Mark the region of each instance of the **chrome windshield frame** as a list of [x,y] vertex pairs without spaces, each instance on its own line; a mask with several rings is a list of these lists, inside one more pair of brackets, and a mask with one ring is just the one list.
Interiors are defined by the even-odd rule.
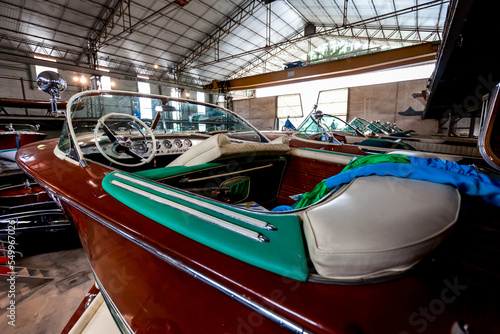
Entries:
[[175,102],[198,105],[221,110],[222,111],[236,118],[250,128],[260,138],[260,142],[270,142],[260,131],[247,121],[232,111],[222,107],[209,103],[186,99],[154,94],[149,94],[134,92],[115,90],[90,90],[74,94],[68,101],[66,108],[66,120],[67,132],[69,137],[70,147],[69,152],[64,152],[56,145],[55,150],[55,154],[60,157],[64,157],[70,160],[74,161],[82,166],[87,166],[87,160],[84,156],[77,139],[77,136],[74,130],[71,107],[85,96],[127,96],[141,98],[145,98],[161,100],[167,102]]
[[500,159],[496,155],[491,148],[490,139],[491,133],[493,130],[493,124],[492,124],[497,117],[496,113],[498,113],[498,108],[500,108],[500,84],[497,84],[490,95],[487,108],[483,117],[484,117],[481,127],[480,133],[478,139],[478,148],[481,155],[488,165],[494,169],[500,172],[500,165],[496,162]]

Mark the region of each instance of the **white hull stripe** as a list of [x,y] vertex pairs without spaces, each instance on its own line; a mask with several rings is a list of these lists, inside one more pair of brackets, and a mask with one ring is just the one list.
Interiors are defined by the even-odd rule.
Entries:
[[114,176],[116,177],[141,186],[155,191],[164,194],[187,202],[224,215],[242,222],[261,228],[268,230],[276,230],[276,227],[264,221],[247,216],[212,204],[206,202],[198,199],[187,196],[153,184],[148,183],[144,181],[119,173],[115,173]]
[[136,194],[154,201],[198,218],[202,220],[216,225],[259,242],[266,242],[270,240],[268,238],[259,233],[232,223],[231,223],[197,210],[153,194],[116,180],[109,182],[113,185],[129,191]]

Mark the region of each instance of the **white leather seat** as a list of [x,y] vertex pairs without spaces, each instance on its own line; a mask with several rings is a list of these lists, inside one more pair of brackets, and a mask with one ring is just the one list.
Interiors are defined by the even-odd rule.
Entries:
[[281,155],[290,151],[288,144],[288,138],[284,136],[277,138],[269,143],[246,142],[242,143],[234,143],[224,134],[217,134],[205,140],[199,144],[191,148],[171,162],[168,166],[190,166],[202,164],[214,161],[220,158],[234,158],[249,155]]
[[305,236],[312,261],[317,272],[324,277],[345,280],[357,280],[389,275],[407,270],[440,244],[457,219],[460,206],[460,195],[454,187],[424,181],[384,176],[368,176],[354,179],[350,184],[344,186],[325,202],[313,206],[306,210],[303,215]]
[[397,150],[389,152],[386,154],[398,154],[402,155],[413,156],[421,158],[425,158],[438,159],[458,162],[462,160],[464,156],[438,153],[424,152],[420,151],[402,150]]

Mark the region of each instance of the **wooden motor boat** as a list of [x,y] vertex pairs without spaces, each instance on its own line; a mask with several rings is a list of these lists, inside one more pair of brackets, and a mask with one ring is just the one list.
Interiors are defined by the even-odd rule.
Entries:
[[408,145],[411,149],[426,152],[431,152],[437,154],[444,154],[455,155],[473,158],[480,157],[477,140],[470,138],[449,137],[435,136],[426,136],[418,134],[411,130],[403,131],[399,128],[393,125],[376,121],[368,121],[362,118],[356,117],[349,123],[365,134],[372,134],[367,137],[375,137],[378,139],[368,139],[360,142],[360,145],[369,146],[373,144],[380,145],[379,141],[385,142],[388,147],[390,147],[390,142],[399,143],[402,145]]
[[[69,223],[59,207],[52,200],[44,189],[25,174],[20,169],[15,163],[5,164],[6,160],[2,160],[1,166],[9,167],[0,169],[0,240],[9,240],[9,236],[15,235],[17,242],[22,244],[17,248],[29,249],[33,251],[46,249],[38,239],[45,238],[48,242],[46,232],[53,232],[65,230],[69,227]],[[47,135],[39,132],[39,127],[27,124],[0,124],[0,158],[15,161],[15,154],[20,147],[44,139]],[[0,99],[1,110],[6,113],[3,107],[47,108],[56,114],[57,108],[63,105],[57,103],[59,93],[65,89],[67,83],[56,73],[50,72],[39,85],[41,89],[51,94],[51,102],[32,101],[9,99]],[[37,242],[33,243],[29,241],[31,237],[38,238]]]
[[27,124],[16,124],[9,123],[5,124],[0,124],[0,158],[7,159],[15,162],[15,155],[18,149],[23,146],[30,143],[44,139],[46,136],[46,134],[39,132],[35,126]]
[[[476,297],[490,287],[490,278],[498,274],[498,268],[486,261],[477,264],[469,249],[456,253],[456,245],[471,235],[469,210],[480,210],[485,217],[478,228],[494,230],[498,207],[490,201],[500,186],[481,173],[479,184],[487,183],[486,202],[462,188],[467,176],[433,167],[418,167],[414,161],[448,164],[438,159],[426,159],[398,154],[360,155],[290,147],[285,136],[271,142],[251,125],[230,111],[213,105],[171,97],[114,91],[86,91],[73,96],[68,102],[65,125],[61,137],[21,148],[16,159],[22,169],[47,190],[75,227],[86,252],[102,296],[121,331],[125,333],[167,332],[180,333],[411,333],[426,330],[430,333],[463,332],[464,324],[492,329],[497,320],[471,311],[491,306],[477,302]],[[462,262],[471,260],[485,277],[472,279]],[[432,175],[451,175],[461,181],[454,186],[436,179]],[[141,109],[142,120],[133,116],[136,103],[149,106],[150,114]],[[412,171],[423,171],[419,177],[412,178]]]
[[383,153],[402,150],[428,152],[429,156],[455,161],[460,161],[465,164],[482,164],[477,147],[464,146],[457,142],[448,144],[441,139],[435,139],[399,137],[390,137],[390,130],[395,134],[398,130],[383,129],[382,126],[357,117],[348,123],[338,117],[317,111],[316,106],[309,115],[298,127],[295,131],[287,129],[280,131],[261,131],[265,136],[272,140],[282,136],[288,136],[290,147],[299,148],[309,148],[342,153],[361,155]]
[[[364,133],[356,127],[333,115],[325,114],[315,108],[294,132],[286,128],[281,131],[262,131],[263,134],[270,139],[275,139],[284,135],[288,137],[290,147],[296,147],[311,148],[325,150],[342,153],[346,153],[362,155],[377,153],[384,153],[393,150],[415,150],[410,145],[396,140],[388,140],[380,139],[375,135],[372,136]],[[373,137],[377,139],[369,141],[366,140]]]
[[69,223],[61,210],[52,200],[48,195],[45,189],[27,177],[27,175],[19,171],[17,172],[0,173],[0,240],[8,240],[9,231],[15,234],[17,242],[21,244],[17,248],[27,249],[32,246],[25,245],[22,241],[27,240],[27,233],[38,234],[41,238],[43,232],[50,232],[59,231],[70,228]]
[[[18,108],[41,109],[46,109],[48,113],[52,113],[52,104],[50,101],[30,100],[23,99],[5,98],[0,98],[0,107],[4,113],[8,115],[4,108]],[[66,105],[66,101],[57,101],[57,109],[65,109]]]
[[31,204],[35,202],[41,201],[45,201],[49,200],[49,198],[44,188],[43,188],[37,184],[26,179],[24,182],[15,184],[9,184],[4,186],[0,186],[0,200],[3,206],[14,206],[27,204]]

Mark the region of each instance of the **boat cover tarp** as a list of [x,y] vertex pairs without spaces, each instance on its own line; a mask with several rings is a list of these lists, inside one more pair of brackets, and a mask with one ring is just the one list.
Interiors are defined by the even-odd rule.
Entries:
[[340,173],[322,181],[310,193],[305,193],[299,201],[291,207],[287,206],[279,206],[272,211],[285,211],[302,208],[314,203],[339,186],[351,182],[354,178],[373,175],[384,176],[391,176],[421,180],[453,186],[468,195],[480,197],[488,203],[500,207],[500,182],[491,179],[484,174],[480,173],[472,166],[461,165],[455,162],[437,159],[409,156],[391,157],[396,155],[385,154],[366,156],[353,161]]
[[368,165],[371,165],[381,163],[410,163],[409,156],[405,155],[397,154],[377,154],[373,155],[369,155],[357,158],[351,161],[342,171],[343,172],[356,168]]

